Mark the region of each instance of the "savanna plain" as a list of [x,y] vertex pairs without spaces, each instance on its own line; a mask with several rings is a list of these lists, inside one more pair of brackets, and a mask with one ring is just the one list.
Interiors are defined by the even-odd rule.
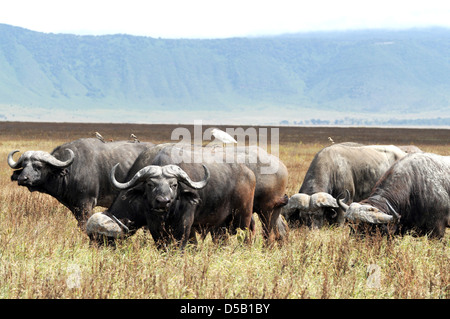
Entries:
[[[303,228],[291,228],[288,238],[281,244],[268,246],[263,242],[260,224],[257,220],[257,233],[251,246],[243,242],[243,234],[239,233],[220,245],[213,244],[209,237],[182,253],[175,249],[164,251],[157,250],[150,235],[142,229],[134,236],[118,243],[115,248],[90,245],[88,237],[78,228],[75,219],[67,208],[48,195],[31,192],[9,180],[13,170],[6,163],[7,154],[14,149],[51,151],[56,146],[81,137],[93,137],[97,130],[108,140],[127,140],[132,132],[141,140],[156,143],[169,142],[174,128],[182,126],[192,130],[193,126],[118,124],[84,124],[0,122],[0,298],[244,298],[413,298],[448,299],[450,295],[450,229],[441,241],[412,235],[390,238],[379,235],[360,237],[353,234],[348,226],[338,227],[328,226],[318,230]],[[450,156],[450,129],[347,128],[333,127],[279,127],[279,156],[289,169],[288,196],[298,192],[306,172],[315,154],[329,143],[328,136],[336,142],[351,141],[372,144],[416,145],[424,151]],[[105,210],[97,206],[96,211]]]

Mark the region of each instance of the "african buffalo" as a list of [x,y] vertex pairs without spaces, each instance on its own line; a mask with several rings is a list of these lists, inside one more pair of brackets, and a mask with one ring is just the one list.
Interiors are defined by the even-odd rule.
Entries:
[[288,180],[288,170],[282,161],[277,157],[268,153],[262,148],[250,145],[238,147],[235,149],[237,162],[243,163],[252,170],[256,178],[256,184],[254,202],[254,210],[258,215],[261,221],[264,238],[270,242],[277,240],[282,240],[286,237],[288,230],[288,226],[281,216],[282,207],[287,204],[288,198],[285,194]]
[[[245,164],[253,174],[256,184],[252,201],[253,207],[250,211],[259,213],[263,228],[263,233],[266,239],[270,240],[283,238],[287,232],[287,227],[280,215],[281,207],[286,204],[287,198],[283,195],[286,187],[287,179],[287,169],[276,157],[257,147],[234,148],[232,162]],[[146,209],[141,200],[133,200],[136,198],[127,196],[127,191],[122,191],[113,204],[106,212],[94,214],[88,223],[89,232],[92,237],[99,234],[114,238],[132,234],[139,228],[146,224],[145,214],[141,213]],[[142,153],[130,170],[126,180],[130,180],[142,168],[155,163],[155,159],[163,153],[167,159],[164,163],[158,161],[159,165],[174,163],[182,165],[181,161],[176,154],[188,155],[188,160],[195,152],[182,148],[178,148],[176,144],[165,144],[156,146]],[[229,179],[244,178],[248,185],[251,181],[244,168],[239,168],[244,174],[224,176],[223,164],[217,167],[217,162],[224,163],[225,161],[216,161],[227,156],[219,149],[208,150],[203,149],[201,161],[211,170],[211,176],[219,174],[216,170],[222,175],[222,182],[211,180],[202,192],[209,203],[217,197],[217,189],[211,189],[215,182],[221,188],[223,183]],[[214,239],[224,227],[228,227],[233,220],[226,220],[220,225],[216,222],[214,227],[208,227]],[[254,221],[251,220],[250,229],[254,233]],[[205,231],[197,227],[197,230],[205,234]],[[236,169],[235,163],[232,168]],[[215,162],[215,166],[210,165]],[[191,238],[195,234],[191,233]],[[270,171],[269,167],[274,169]]]
[[427,153],[411,153],[394,164],[382,177],[377,183],[369,197],[357,203],[355,202],[348,206],[339,199],[338,202],[346,212],[344,217],[349,220],[378,225],[387,225],[393,228],[383,227],[383,231],[391,231],[402,234],[409,230],[413,230],[419,235],[429,235],[440,239],[444,236],[446,227],[450,227],[450,157]]
[[18,150],[13,151],[8,155],[7,162],[11,168],[15,169],[10,180],[17,181],[19,186],[26,186],[31,192],[37,191],[51,195],[72,211],[80,227],[84,229],[84,224],[96,205],[107,207],[111,205],[118,192],[112,185],[109,178],[110,171],[116,163],[122,164],[117,172],[118,178],[123,178],[140,153],[152,144],[148,143],[130,143],[125,141],[105,143],[95,138],[80,139],[58,146],[50,153],[42,151],[25,151],[15,163],[13,156]]
[[310,165],[298,194],[293,195],[289,200],[288,204],[283,208],[283,214],[289,222],[303,224],[313,228],[321,228],[325,219],[331,224],[336,223],[340,224],[344,223],[343,212],[334,199],[346,190],[350,191],[350,201],[358,201],[366,198],[378,180],[394,162],[407,155],[394,145],[363,145],[355,143],[341,143],[329,146],[318,152]]
[[255,230],[251,228],[255,184],[255,177],[252,171],[243,164],[231,163],[218,163],[206,160],[201,163],[187,163],[180,161],[180,154],[183,150],[170,146],[159,146],[142,154],[136,161],[126,178],[127,182],[117,182],[115,175],[116,165],[111,172],[111,179],[114,186],[123,191],[118,198],[105,214],[95,214],[88,221],[88,234],[92,236],[99,231],[94,221],[105,217],[100,215],[111,216],[124,229],[136,229],[146,224],[152,236],[159,248],[163,247],[174,239],[184,248],[190,238],[195,236],[194,229],[202,233],[207,233],[214,230],[213,235],[218,235],[217,229],[230,225],[232,233],[237,228]]

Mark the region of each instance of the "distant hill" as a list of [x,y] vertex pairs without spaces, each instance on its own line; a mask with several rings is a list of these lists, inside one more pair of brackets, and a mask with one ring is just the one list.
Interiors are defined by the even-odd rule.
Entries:
[[214,122],[240,120],[249,123],[304,123],[313,119],[335,121],[349,119],[405,120],[436,119],[450,126],[450,29],[435,28],[398,31],[371,31],[321,32],[268,37],[198,40],[178,39],[159,39],[126,35],[86,36],[40,33],[0,23],[0,119],[15,120],[21,119],[83,121],[185,122],[196,118]]

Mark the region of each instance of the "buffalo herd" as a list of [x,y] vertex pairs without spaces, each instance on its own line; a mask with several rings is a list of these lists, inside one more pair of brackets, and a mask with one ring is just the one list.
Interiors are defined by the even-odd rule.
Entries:
[[[106,142],[98,138],[84,138],[58,146],[50,153],[42,151],[26,151],[14,161],[15,150],[9,153],[6,161],[13,170],[11,180],[29,189],[51,195],[70,210],[91,241],[106,244],[132,235],[141,228],[147,229],[160,249],[176,243],[183,250],[188,243],[196,243],[197,234],[203,239],[210,233],[214,242],[219,242],[241,229],[245,235],[245,241],[251,242],[256,232],[254,212],[258,217],[266,243],[281,241],[287,236],[289,228],[305,226],[319,230],[324,224],[349,225],[355,230],[377,231],[391,235],[411,231],[415,234],[438,238],[442,238],[450,224],[450,157],[423,152],[415,146],[365,145],[354,143],[336,143],[324,148],[317,153],[311,163],[298,193],[289,197],[285,194],[288,180],[288,169],[278,158],[257,146],[196,147],[171,143],[157,145],[135,141]],[[104,212],[92,213],[95,206],[108,207]]]

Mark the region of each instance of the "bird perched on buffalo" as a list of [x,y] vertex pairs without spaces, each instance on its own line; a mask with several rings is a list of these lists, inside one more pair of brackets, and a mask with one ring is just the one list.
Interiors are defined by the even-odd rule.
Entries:
[[103,137],[99,132],[95,132],[95,134],[96,138],[103,142],[104,143],[106,143]]
[[136,135],[132,133],[130,134],[130,138],[131,138],[133,142],[137,143],[141,143],[140,142]]
[[225,132],[216,128],[215,128],[211,130],[212,137],[213,136],[218,140],[225,144],[237,144],[237,142],[232,136]]

